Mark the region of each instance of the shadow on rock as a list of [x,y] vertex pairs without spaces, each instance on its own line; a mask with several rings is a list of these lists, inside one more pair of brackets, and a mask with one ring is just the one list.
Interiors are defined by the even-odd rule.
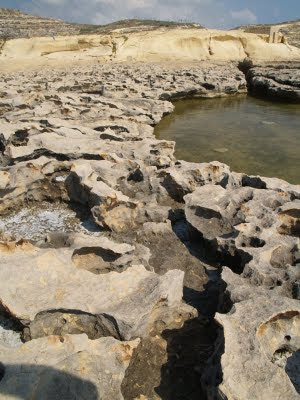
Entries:
[[214,352],[214,344],[217,338],[216,329],[216,323],[212,320],[208,320],[204,318],[198,318],[187,322],[180,330],[168,330],[164,331],[162,336],[167,342],[167,362],[161,367],[161,380],[160,384],[155,390],[162,400],[199,400],[207,398],[206,394],[201,385],[201,378],[206,367],[208,361]]
[[[221,382],[222,378],[220,363],[221,355],[215,355],[215,343],[220,333],[220,329],[214,320],[199,317],[188,321],[179,329],[164,330],[161,335],[143,339],[135,351],[125,375],[122,385],[122,393],[125,400],[130,400],[146,398],[150,400],[205,400],[208,398],[201,384],[202,376],[207,367],[207,361],[213,357],[214,365],[210,369]],[[213,378],[215,383],[217,378]]]
[[183,212],[174,217],[174,211],[171,217],[172,223],[172,227],[173,231],[180,240],[186,247],[191,254],[203,263],[212,267],[218,268],[222,265],[225,265],[231,268],[234,273],[241,274],[244,270],[245,266],[254,258],[248,253],[242,249],[238,249],[234,243],[234,233],[227,236],[232,236],[232,245],[224,244],[218,244],[217,239],[208,240],[204,238],[202,234],[191,225],[187,221]]
[[287,360],[285,370],[296,390],[299,395],[300,395],[300,350],[296,350]]
[[63,371],[46,366],[41,365],[19,364],[5,364],[0,363],[0,398],[8,398],[12,397],[27,400],[31,398],[47,400],[98,400],[100,399],[100,395],[95,385],[89,381]]

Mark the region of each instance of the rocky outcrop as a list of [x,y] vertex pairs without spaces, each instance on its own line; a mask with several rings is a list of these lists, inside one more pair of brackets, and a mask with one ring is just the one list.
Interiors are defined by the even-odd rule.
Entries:
[[299,79],[300,75],[299,70],[299,64],[295,63],[295,64],[281,64],[255,66],[250,68],[246,76],[250,92],[255,95],[293,102],[300,103],[300,88]]
[[0,87],[0,215],[0,360],[0,393],[3,398],[35,397],[64,398],[82,397],[112,399],[197,399],[219,395],[231,399],[260,399],[263,389],[269,398],[296,398],[298,389],[297,364],[299,349],[299,209],[300,187],[277,179],[249,176],[232,172],[228,166],[217,162],[196,164],[175,160],[174,143],[155,139],[152,127],[175,108],[168,100],[192,96],[201,97],[228,96],[246,92],[245,76],[235,65],[197,64],[190,66],[129,65],[113,64],[74,66],[68,70],[42,69],[38,72],[2,73]]
[[[214,355],[211,360],[211,367],[203,375],[203,384],[210,396],[215,396],[218,392],[230,399],[245,399],[251,394],[252,398],[260,398],[263,390],[265,398],[299,398],[299,384],[297,364],[299,356],[299,287],[300,283],[299,262],[300,249],[299,234],[299,206],[300,186],[292,186],[277,190],[247,186],[228,188],[209,184],[199,188],[185,196],[186,217],[192,228],[202,236],[209,250],[217,254],[221,263],[230,267],[223,269],[224,294],[220,297],[219,309],[221,313],[216,315],[216,319],[222,326]],[[252,182],[241,178],[241,183]]]

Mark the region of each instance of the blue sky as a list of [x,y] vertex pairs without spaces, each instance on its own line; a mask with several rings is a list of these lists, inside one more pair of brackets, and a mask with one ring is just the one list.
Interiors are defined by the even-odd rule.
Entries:
[[200,23],[208,27],[225,28],[235,27],[241,24],[256,23],[272,23],[300,18],[300,0],[0,0],[0,7],[15,8],[27,12],[43,16],[65,19],[69,21],[102,24],[121,19],[138,17],[143,18],[148,18],[191,21]]

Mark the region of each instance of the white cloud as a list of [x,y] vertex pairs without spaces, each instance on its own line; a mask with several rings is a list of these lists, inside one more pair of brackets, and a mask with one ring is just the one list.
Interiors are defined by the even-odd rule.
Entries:
[[65,2],[65,0],[40,0],[32,2],[35,3],[42,3],[52,6],[52,5],[59,6],[63,5]]
[[247,8],[237,11],[230,11],[231,18],[235,21],[237,22],[244,23],[256,23],[257,21],[257,17],[252,11]]
[[67,21],[86,23],[103,24],[123,19],[138,18],[197,22],[207,27],[212,27],[227,28],[242,23],[255,23],[257,19],[255,15],[248,9],[227,12],[224,0],[31,0],[26,7],[26,12],[33,12],[40,15],[63,19]]

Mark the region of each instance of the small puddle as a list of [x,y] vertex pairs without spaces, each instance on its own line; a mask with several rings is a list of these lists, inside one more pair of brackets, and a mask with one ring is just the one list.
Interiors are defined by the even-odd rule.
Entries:
[[249,174],[280,178],[293,183],[300,183],[300,104],[289,104],[266,101],[248,96],[238,96],[229,98],[184,100],[175,102],[175,111],[164,118],[155,128],[155,134],[158,139],[172,140],[176,141],[176,158],[193,162],[203,162],[218,161],[228,164],[233,171],[242,172]]

